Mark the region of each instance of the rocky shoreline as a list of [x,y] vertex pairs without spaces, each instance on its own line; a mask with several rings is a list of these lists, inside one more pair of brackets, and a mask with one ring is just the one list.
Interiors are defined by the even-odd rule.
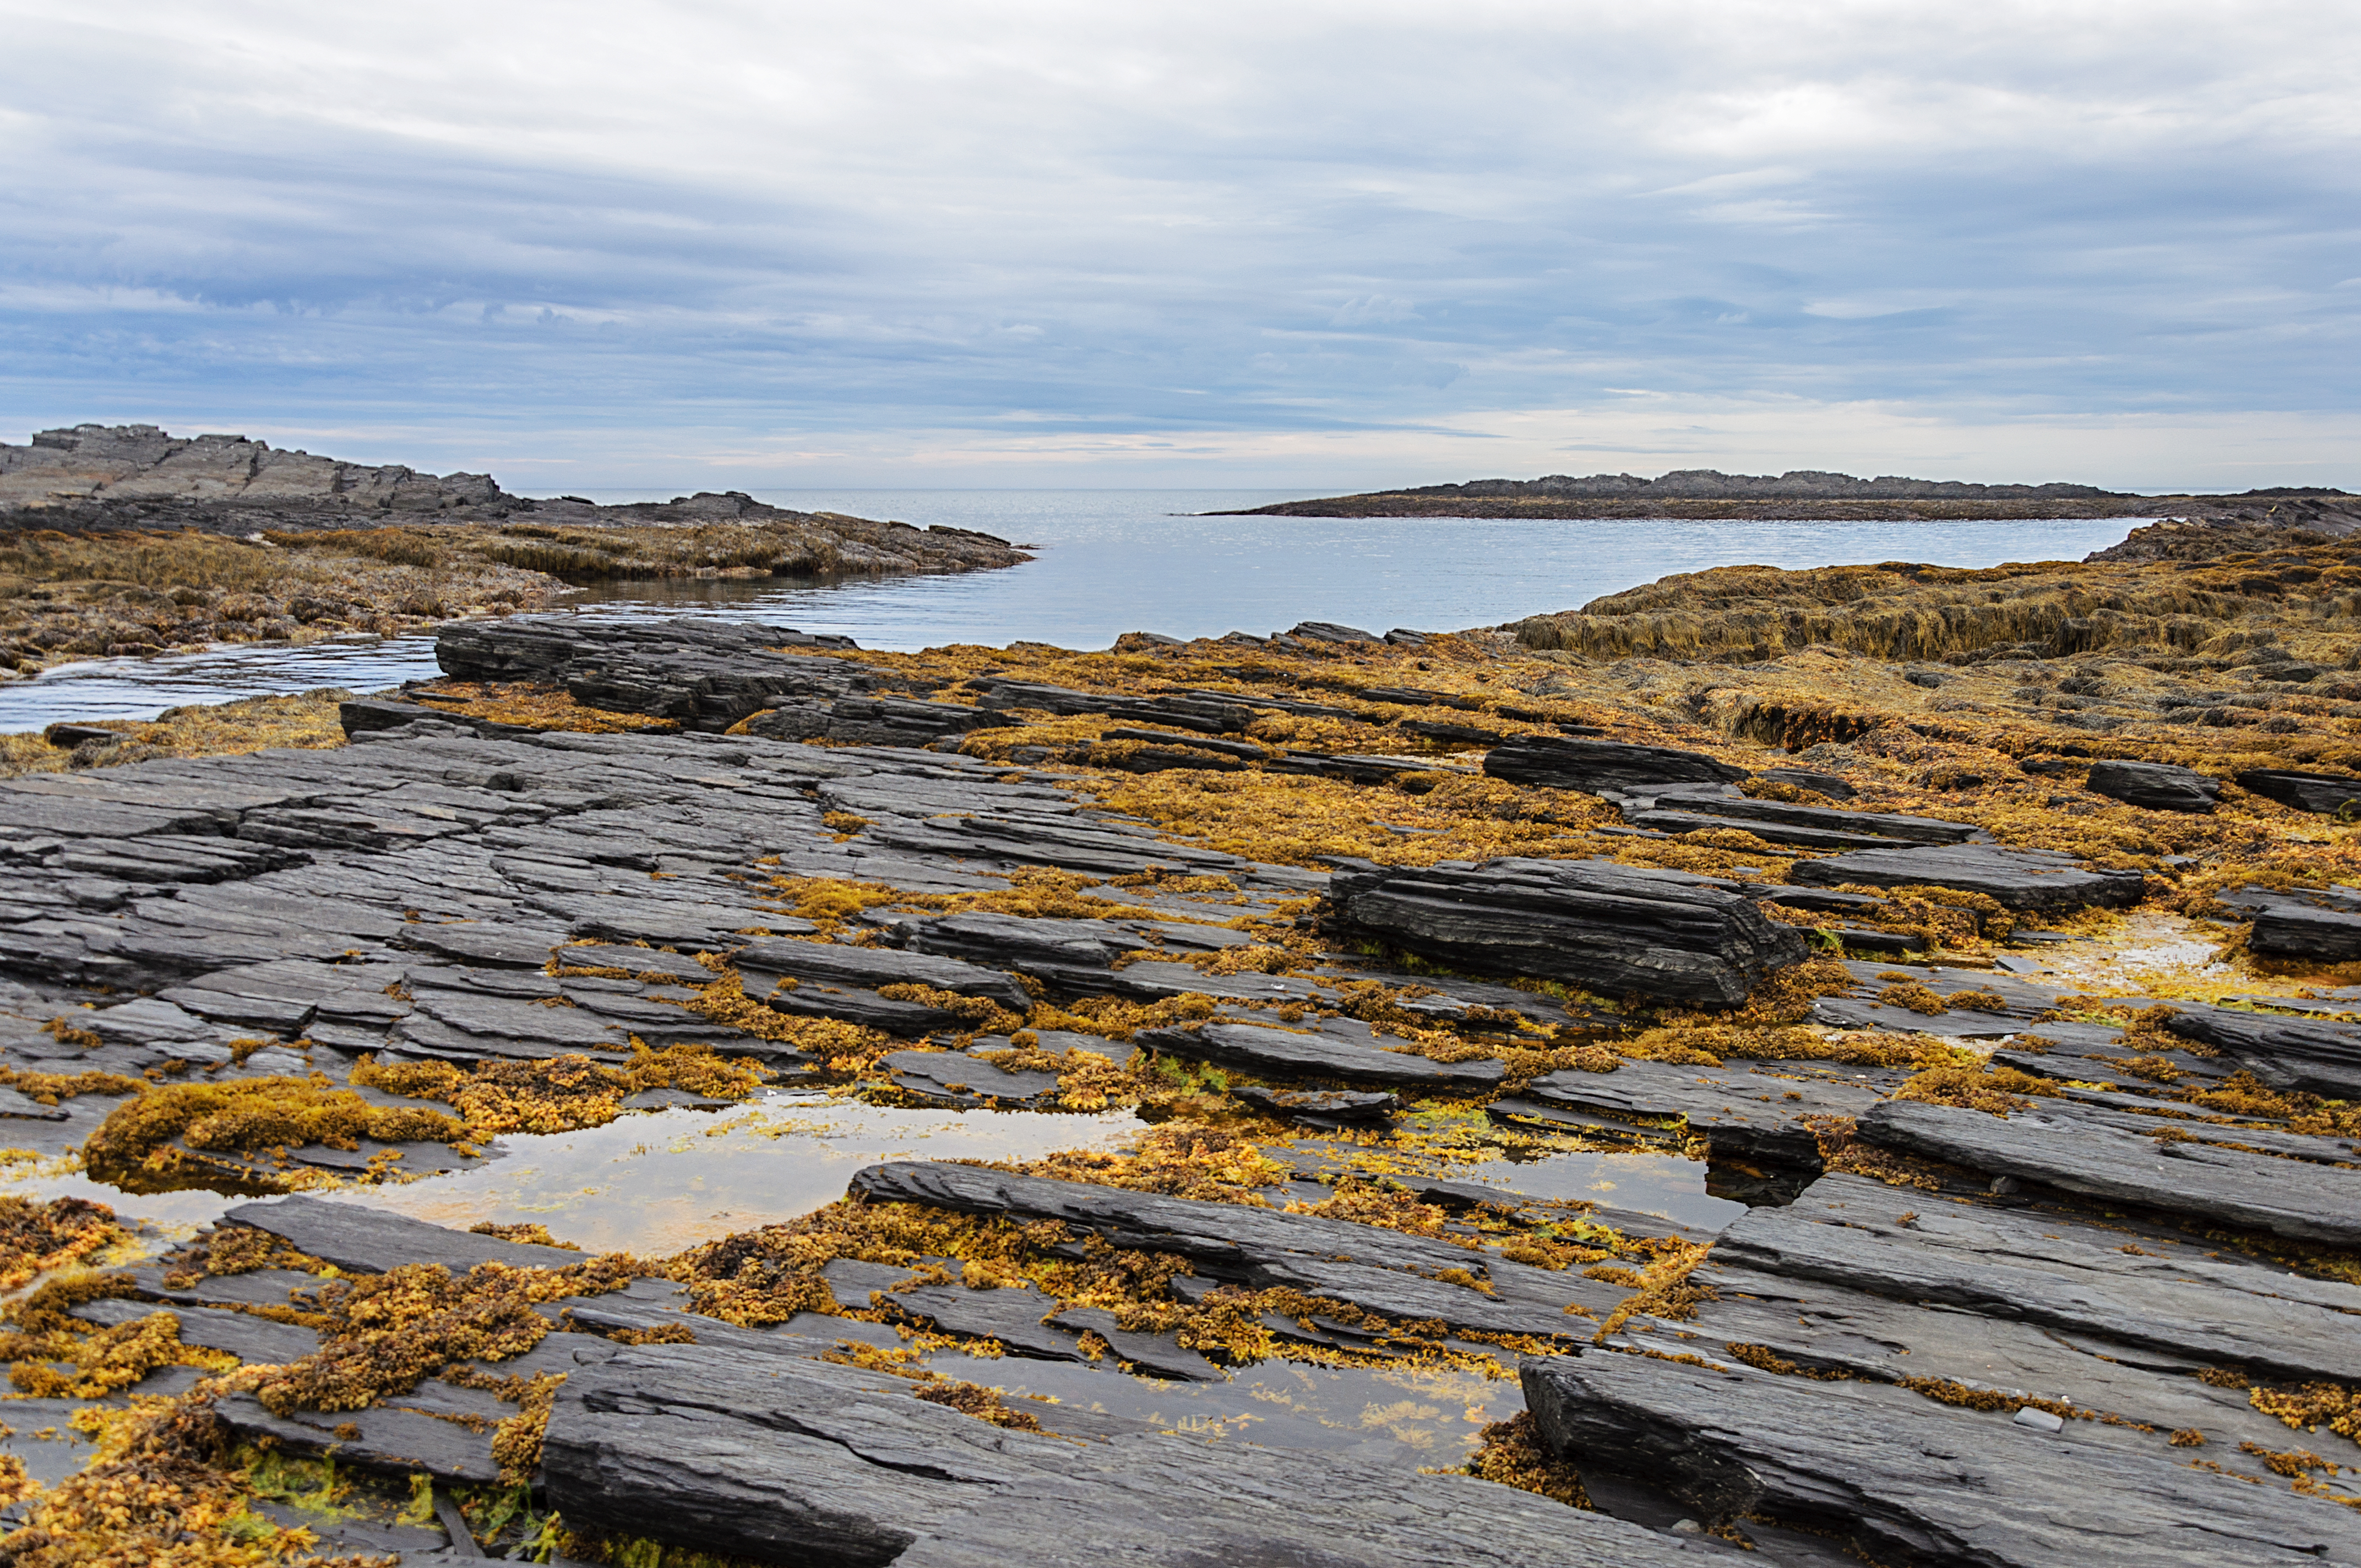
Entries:
[[[2361,894],[2354,894],[2361,752],[2339,685],[2361,647],[2338,544],[2283,535],[2276,551],[2079,568],[2085,584],[1929,570],[1833,587],[1825,574],[1705,575],[1665,594],[1855,606],[1775,648],[1741,616],[1633,599],[1502,634],[1299,627],[1281,637],[877,654],[782,628],[519,619],[445,628],[440,681],[342,705],[343,748],[157,760],[0,783],[0,1108],[16,1159],[138,1192],[207,1190],[257,1198],[177,1242],[71,1200],[5,1199],[15,1389],[12,1563],[84,1562],[93,1529],[135,1546],[649,1563],[686,1552],[763,1563],[1675,1563],[2002,1564],[2361,1563]],[[536,1227],[444,1230],[370,1206],[389,1184],[487,1167],[518,1140],[669,1107],[745,1105],[781,1086],[883,1104],[1139,1116],[1132,1146],[1017,1160],[894,1159],[860,1169],[839,1201],[654,1259],[569,1251]],[[1428,1469],[1269,1436],[1206,1442],[1134,1388],[1218,1387],[1262,1366],[1455,1369],[1521,1394],[1462,1461]],[[1466,1175],[1573,1150],[1653,1151],[1691,1161],[1736,1217],[1714,1228]],[[1044,1401],[944,1371],[1064,1365],[1104,1392]]]
[[996,569],[1033,558],[1006,541],[970,531],[779,510],[735,491],[619,506],[511,496],[486,475],[423,475],[405,467],[357,466],[230,435],[175,438],[151,426],[84,426],[38,433],[27,447],[0,444],[0,681],[71,660],[192,651],[222,642],[307,641],[343,633],[400,634],[453,620],[547,609],[580,586],[634,579],[785,577],[808,581]]
[[1676,470],[1652,480],[1630,474],[1477,481],[1284,502],[1228,514],[1336,518],[1413,517],[1536,520],[1641,518],[1699,521],[1973,521],[2164,517],[2219,526],[2309,527],[2337,535],[2361,526],[2361,499],[2333,488],[2274,488],[2232,495],[2131,494],[2073,484],[1970,484],[1801,471],[1773,477]]

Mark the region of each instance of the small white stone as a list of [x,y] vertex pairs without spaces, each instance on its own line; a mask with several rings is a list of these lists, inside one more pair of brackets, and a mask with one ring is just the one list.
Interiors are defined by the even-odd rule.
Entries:
[[2018,1409],[2015,1417],[2015,1424],[2054,1433],[2063,1430],[2063,1419],[2058,1415],[2031,1406]]

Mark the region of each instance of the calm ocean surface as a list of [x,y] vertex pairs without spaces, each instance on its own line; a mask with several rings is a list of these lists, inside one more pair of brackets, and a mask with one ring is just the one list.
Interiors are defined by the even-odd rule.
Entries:
[[[2144,519],[1992,522],[1701,522],[1643,521],[1333,520],[1191,515],[1293,499],[1286,492],[1233,490],[849,490],[758,492],[758,499],[784,507],[975,529],[1039,548],[1036,562],[1006,571],[821,586],[704,581],[627,584],[570,600],[573,614],[644,618],[685,614],[769,621],[855,637],[863,647],[906,651],[956,642],[1001,646],[1021,640],[1100,649],[1128,630],[1186,637],[1279,630],[1309,619],[1367,628],[1453,630],[1562,609],[1674,573],[1745,563],[1788,567],[1899,560],[1967,566],[2078,558],[2118,541]],[[60,668],[33,682],[0,687],[0,731],[27,730],[57,720],[149,718],[168,707],[334,685],[369,691],[435,674],[430,636],[283,646],[247,645],[180,657],[98,661]],[[669,499],[671,491],[590,491],[602,503]]]

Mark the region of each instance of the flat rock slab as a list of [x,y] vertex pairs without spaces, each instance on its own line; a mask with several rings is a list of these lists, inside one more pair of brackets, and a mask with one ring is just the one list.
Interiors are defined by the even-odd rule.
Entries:
[[1003,1568],[1010,1563],[1097,1568],[1115,1560],[1146,1568],[1208,1568],[1212,1563],[1493,1568],[1575,1561],[1605,1568],[1664,1568],[1696,1560],[1666,1538],[1504,1486],[1357,1464],[1336,1455],[1231,1450],[1151,1434],[1089,1442],[1002,1429],[914,1398],[912,1386],[851,1367],[712,1354],[702,1347],[647,1345],[577,1372],[559,1392],[544,1449],[549,1503],[578,1528],[656,1538],[705,1552],[832,1568]]
[[1736,1006],[1771,970],[1802,961],[1806,953],[1801,936],[1769,920],[1752,902],[1704,878],[1598,861],[1571,861],[1507,859],[1478,862],[1442,862],[1428,868],[1385,868],[1356,861],[1332,876],[1331,891],[1339,927],[1460,968],[1554,979],[1614,999],[1630,992],[1704,1008]]
[[742,971],[787,976],[875,989],[887,984],[917,983],[963,995],[984,997],[1021,1015],[1031,1006],[1030,997],[1008,972],[947,958],[888,948],[869,948],[829,943],[760,938],[739,949],[732,961]]
[[1525,736],[1507,740],[1488,752],[1485,762],[1485,773],[1510,783],[1570,789],[1588,793],[1641,791],[1665,784],[1736,783],[1749,776],[1746,770],[1693,751],[1574,737]]
[[1093,1333],[1105,1342],[1117,1357],[1134,1370],[1173,1380],[1216,1382],[1226,1379],[1223,1370],[1196,1352],[1181,1346],[1173,1332],[1151,1333],[1123,1329],[1114,1312],[1102,1308],[1069,1308],[1048,1318],[1049,1325],[1071,1332]]
[[575,1251],[505,1241],[495,1237],[448,1229],[379,1210],[297,1195],[271,1201],[242,1204],[226,1212],[225,1220],[278,1234],[302,1252],[353,1272],[378,1273],[406,1264],[435,1264],[460,1274],[484,1262],[497,1262],[518,1267],[564,1268],[584,1261],[587,1255]]
[[1026,1287],[978,1291],[959,1286],[929,1286],[884,1293],[885,1301],[918,1321],[946,1332],[997,1342],[1011,1354],[1038,1360],[1087,1361],[1077,1332],[1046,1326],[1044,1320],[1059,1308],[1059,1300]]
[[487,1485],[499,1482],[500,1471],[490,1453],[491,1431],[477,1432],[462,1422],[407,1409],[382,1407],[357,1411],[298,1411],[283,1417],[273,1413],[250,1395],[234,1395],[216,1401],[212,1409],[242,1439],[268,1439],[302,1456],[330,1456],[340,1462],[398,1474],[423,1472],[444,1481]]
[[2090,906],[2114,907],[2135,904],[2142,894],[2145,880],[2138,872],[2087,869],[2067,856],[2051,851],[2005,849],[1972,844],[1861,851],[1795,863],[1791,875],[1798,883],[1833,887],[1850,884],[1882,887],[1929,885],[1986,894],[2007,908],[2023,912],[2059,913]]
[[1400,1097],[1390,1092],[1306,1090],[1275,1090],[1260,1086],[1239,1086],[1230,1090],[1232,1097],[1274,1114],[1322,1124],[1382,1123],[1400,1109]]
[[2194,1242],[2159,1239],[2050,1213],[1948,1202],[1851,1175],[1830,1174],[1813,1183],[1790,1207],[1752,1209],[1725,1230],[1714,1254],[1716,1262],[1793,1279],[1846,1287],[1953,1312],[2023,1321],[2213,1364],[2249,1365],[2289,1378],[2339,1377],[2361,1363],[2361,1288],[2291,1275]]
[[898,1085],[930,1099],[951,1104],[974,1104],[988,1101],[1016,1104],[1033,1103],[1056,1096],[1060,1085],[1057,1074],[1039,1071],[1007,1071],[965,1052],[908,1050],[895,1052],[883,1058],[884,1065],[894,1073]]
[[1883,1098],[1878,1086],[1815,1064],[1781,1064],[1797,1069],[1793,1078],[1731,1068],[1710,1069],[1635,1059],[1607,1074],[1568,1069],[1536,1078],[1524,1091],[1530,1100],[1634,1118],[1676,1119],[1713,1146],[1717,1155],[1819,1168],[1818,1141],[1804,1117],[1833,1115],[1858,1117]]
[[2013,1424],[2004,1416],[1941,1407],[1894,1389],[1710,1369],[1603,1350],[1523,1364],[1526,1400],[1550,1450],[1576,1464],[1669,1490],[1708,1524],[1759,1514],[1802,1528],[1831,1530],[1870,1561],[2000,1568],[2050,1568],[2066,1562],[2099,1568],[2233,1564],[2294,1568],[2294,1564],[2361,1560],[2361,1516],[2333,1503],[2194,1468],[2176,1451],[2126,1452]]
[[692,957],[658,948],[616,944],[591,943],[561,947],[553,954],[562,967],[578,969],[619,969],[635,976],[655,975],[700,988],[715,979],[715,972],[702,966]]
[[2361,777],[2279,770],[2248,770],[2236,774],[2236,783],[2243,788],[2299,810],[2318,814],[2334,815],[2361,797]]
[[2167,1025],[2176,1035],[2210,1046],[2252,1071],[2259,1081],[2273,1089],[2314,1093],[2335,1099],[2361,1098],[2361,1025],[2221,1008],[2195,1008],[2180,1004]]
[[1279,1077],[1330,1079],[1413,1091],[1477,1091],[1499,1085],[1506,1069],[1497,1058],[1445,1063],[1316,1033],[1244,1024],[1212,1022],[1196,1028],[1175,1027],[1146,1030],[1135,1036],[1137,1043],[1159,1052],[1210,1061],[1221,1066]]
[[[1860,1136],[1874,1144],[2088,1197],[2130,1204],[2208,1223],[2346,1247],[2361,1245],[2361,1171],[2300,1162],[2202,1143],[2164,1141],[2114,1126],[2070,1109],[2048,1105],[2003,1117],[1944,1105],[1894,1100],[1878,1106],[1858,1122]],[[2169,1136],[2173,1124],[2164,1122],[2158,1131]]]
[[[1586,1332],[1589,1315],[1605,1316],[1625,1293],[1606,1282],[1501,1260],[1444,1242],[1348,1222],[1246,1205],[1214,1203],[932,1162],[897,1161],[856,1172],[848,1190],[869,1201],[910,1201],[964,1212],[1060,1222],[1101,1235],[1121,1248],[1178,1253],[1205,1277],[1197,1284],[1231,1283],[1255,1289],[1284,1288],[1355,1305],[1400,1321],[1437,1321],[1473,1330],[1566,1336]],[[1488,1293],[1432,1276],[1459,1270],[1490,1284]]]
[[2147,809],[2210,815],[2216,807],[2220,781],[2177,765],[2129,761],[2104,761],[2093,763],[2084,786],[2092,792]]
[[160,1310],[171,1312],[178,1322],[181,1343],[225,1352],[250,1365],[280,1365],[299,1360],[320,1350],[320,1337],[317,1331],[228,1309],[159,1307],[150,1303],[115,1299],[90,1301],[76,1309],[73,1315],[93,1323],[110,1326],[137,1321]]

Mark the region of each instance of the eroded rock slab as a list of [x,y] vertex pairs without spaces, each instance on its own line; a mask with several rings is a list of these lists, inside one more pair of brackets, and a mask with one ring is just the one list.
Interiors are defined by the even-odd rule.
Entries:
[[1497,1058],[1445,1063],[1310,1031],[1213,1021],[1196,1027],[1173,1027],[1142,1031],[1135,1040],[1150,1048],[1253,1072],[1287,1078],[1328,1079],[1416,1091],[1477,1091],[1500,1083],[1505,1069]]
[[1715,1522],[1760,1513],[1795,1526],[1831,1530],[1871,1560],[1886,1563],[2042,1568],[2070,1562],[2099,1568],[2237,1563],[2282,1567],[2361,1556],[2361,1517],[2338,1506],[2192,1467],[2170,1449],[2147,1453],[2101,1447],[2011,1424],[2005,1417],[1938,1406],[1897,1390],[1690,1366],[1666,1360],[1597,1351],[1523,1364],[1524,1392],[1547,1444],[1573,1463],[1665,1488]]
[[2188,1008],[2177,1011],[2167,1025],[2176,1034],[2211,1047],[2242,1064],[2268,1087],[2343,1099],[2361,1097],[2361,1025],[2220,1008]]
[[1524,736],[1505,741],[1486,754],[1485,773],[1514,784],[1535,784],[1597,794],[1606,791],[1642,791],[1670,784],[1734,783],[1748,777],[1746,770],[1697,752],[1577,737]]
[[1611,998],[1631,993],[1701,1007],[1734,1007],[1773,970],[1803,960],[1806,945],[1793,929],[1771,922],[1751,901],[1699,877],[1599,861],[1571,861],[1505,859],[1480,862],[1443,862],[1427,868],[1385,868],[1356,861],[1335,872],[1331,886],[1338,927],[1457,967],[1558,980]]
[[2129,1131],[2070,1109],[2048,1105],[2003,1116],[1931,1103],[1893,1100],[1878,1106],[1859,1121],[1863,1140],[2001,1177],[2238,1228],[2348,1247],[2361,1244],[2361,1170],[2325,1167],[2191,1141],[2171,1123],[2159,1123],[2155,1136]]
[[911,1386],[853,1368],[715,1354],[695,1346],[637,1346],[573,1376],[559,1393],[544,1449],[550,1502],[575,1524],[747,1557],[841,1568],[974,1568],[1016,1563],[1194,1568],[1212,1563],[1396,1564],[1490,1568],[1576,1559],[1611,1568],[1690,1562],[1665,1538],[1518,1491],[1470,1480],[1366,1469],[1333,1455],[1230,1450],[1147,1434],[1087,1442],[1003,1429],[913,1398]]
[[225,1220],[277,1234],[302,1252],[346,1270],[373,1274],[408,1264],[435,1264],[459,1274],[487,1261],[520,1267],[562,1268],[582,1262],[586,1255],[575,1251],[505,1241],[492,1236],[455,1231],[353,1203],[335,1202],[298,1195],[270,1201],[242,1204],[226,1212]]
[[2026,912],[2063,912],[2089,906],[2114,907],[2135,904],[2142,894],[2145,879],[2136,872],[2090,869],[2059,852],[1965,844],[1894,850],[1871,850],[1795,863],[1792,874],[1798,883],[1832,887],[1851,883],[1880,887],[1929,885],[1986,894],[2007,908]]

